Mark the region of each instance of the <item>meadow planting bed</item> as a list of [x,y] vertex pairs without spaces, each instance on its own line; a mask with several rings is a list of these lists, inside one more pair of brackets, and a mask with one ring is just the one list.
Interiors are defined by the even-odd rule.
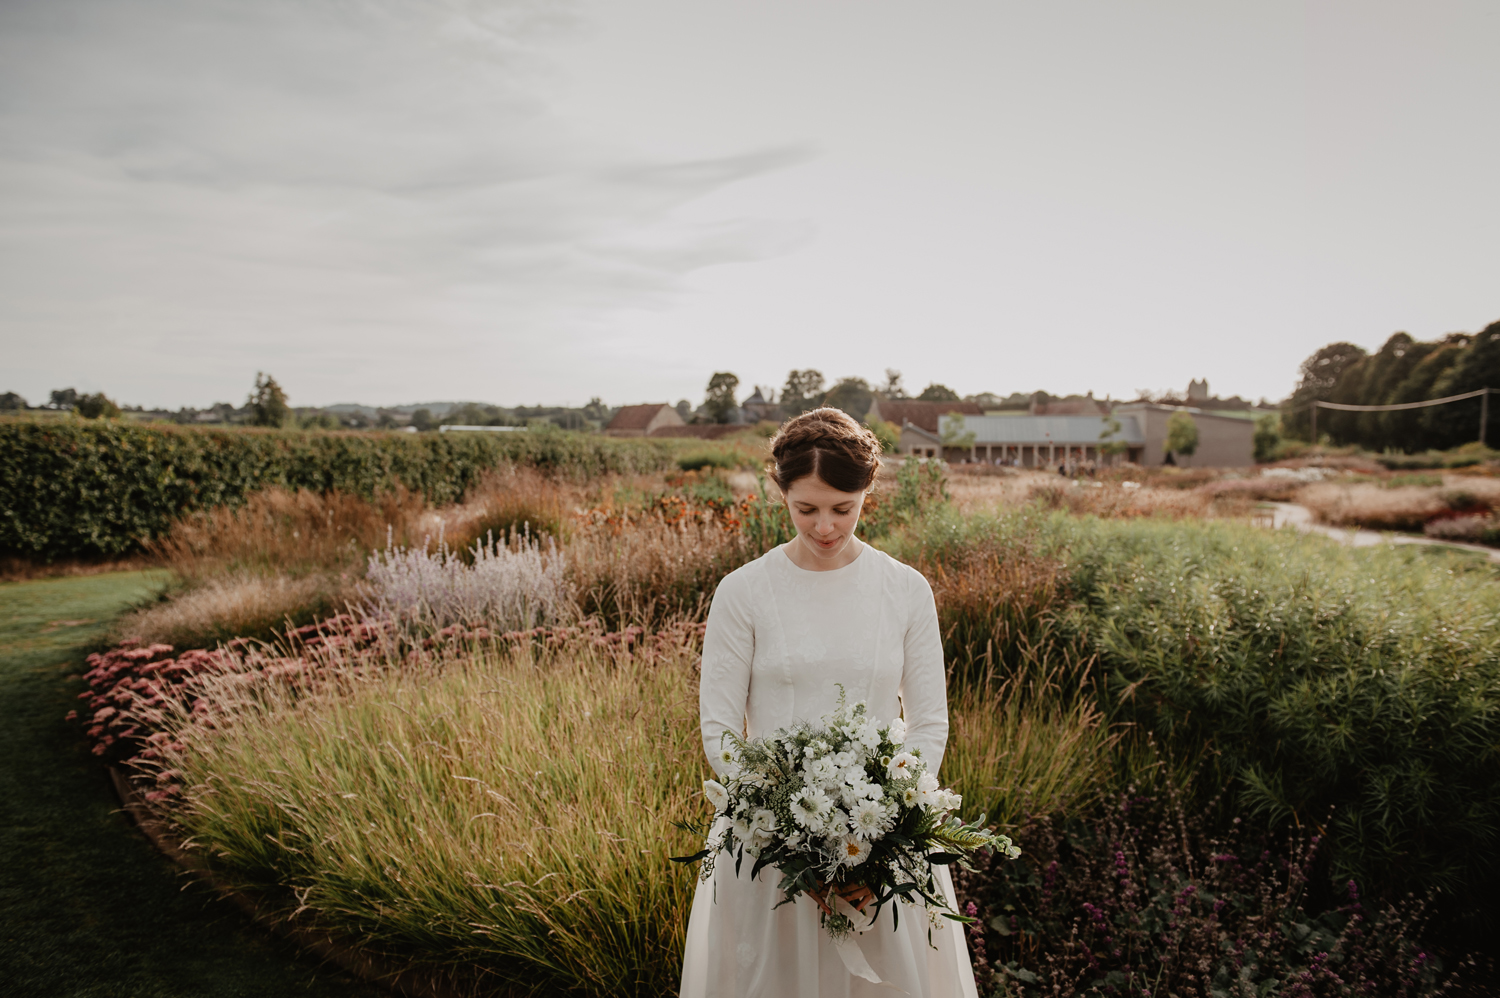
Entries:
[[[1321,540],[1108,502],[1086,517],[1042,496],[1017,509],[987,508],[942,481],[940,466],[911,464],[882,485],[869,537],[933,582],[950,670],[951,738],[942,778],[966,797],[965,816],[987,813],[1027,850],[1009,867],[982,863],[960,877],[961,899],[977,919],[969,934],[985,994],[1434,994],[1494,927],[1500,809],[1496,706],[1500,704],[1500,590],[1490,569],[1437,561],[1410,550],[1349,550]],[[458,550],[356,542],[363,567],[344,612],[262,642],[234,640],[214,650],[178,652],[167,643],[124,645],[91,659],[82,718],[98,753],[125,766],[149,803],[220,882],[276,900],[282,917],[475,992],[673,993],[694,874],[666,859],[694,851],[705,765],[696,730],[696,663],[706,603],[718,578],[788,536],[783,513],[753,496],[731,495],[711,469],[650,487],[618,480],[604,489],[549,479],[512,480],[527,509],[554,516],[545,538],[519,533]],[[203,584],[249,557],[217,550],[211,531],[191,553]]]

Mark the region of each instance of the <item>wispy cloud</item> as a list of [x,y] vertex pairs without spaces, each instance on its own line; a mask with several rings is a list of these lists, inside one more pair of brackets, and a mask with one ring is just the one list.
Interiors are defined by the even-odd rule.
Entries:
[[192,0],[14,0],[0,9],[0,304],[10,388],[41,393],[67,369],[82,387],[103,387],[130,400],[201,403],[240,392],[254,367],[296,364],[292,391],[303,398],[345,394],[355,382],[372,398],[405,397],[403,386],[459,364],[504,366],[510,383],[561,362],[555,336],[603,310],[662,301],[680,276],[697,268],[782,254],[808,238],[806,226],[755,218],[689,225],[673,220],[674,209],[717,189],[804,160],[808,150],[790,147],[685,163],[644,163],[566,132],[541,97],[553,82],[545,55],[548,41],[574,28],[571,8],[561,3],[374,0],[259,0],[254,4]]

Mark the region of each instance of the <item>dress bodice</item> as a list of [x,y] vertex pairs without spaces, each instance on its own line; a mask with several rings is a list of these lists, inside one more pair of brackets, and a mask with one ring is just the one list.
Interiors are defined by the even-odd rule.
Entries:
[[917,747],[934,772],[939,767],[948,729],[942,650],[931,589],[920,573],[866,544],[853,562],[839,569],[819,572],[800,569],[780,547],[726,576],[715,594],[706,629],[700,691],[700,717],[706,753],[716,766],[721,737],[727,729],[755,737],[800,721],[814,722],[835,706],[841,684],[850,703],[865,701],[873,717],[886,722],[905,713],[908,746]]

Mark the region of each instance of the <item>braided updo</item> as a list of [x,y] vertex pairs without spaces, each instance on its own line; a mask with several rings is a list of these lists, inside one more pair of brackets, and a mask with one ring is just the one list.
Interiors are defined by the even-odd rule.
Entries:
[[795,482],[809,475],[814,476],[833,489],[843,492],[867,491],[875,483],[882,446],[873,433],[842,410],[830,407],[822,407],[794,417],[782,425],[771,444],[772,463],[768,468],[769,476],[784,493]]

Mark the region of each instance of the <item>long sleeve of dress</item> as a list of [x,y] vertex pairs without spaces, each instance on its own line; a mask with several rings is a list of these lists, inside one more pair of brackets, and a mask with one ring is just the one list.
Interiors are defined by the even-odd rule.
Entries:
[[716,774],[723,776],[726,768],[719,757],[723,734],[728,730],[743,736],[755,643],[754,627],[748,598],[740,579],[730,575],[720,584],[712,602],[706,626],[700,681],[700,725],[705,751]]
[[945,750],[949,726],[946,699],[946,682],[941,638],[934,599],[929,583],[919,574],[912,570],[910,602],[911,615],[904,641],[904,666],[900,693],[907,730],[906,745],[919,748],[930,772],[937,774]]

